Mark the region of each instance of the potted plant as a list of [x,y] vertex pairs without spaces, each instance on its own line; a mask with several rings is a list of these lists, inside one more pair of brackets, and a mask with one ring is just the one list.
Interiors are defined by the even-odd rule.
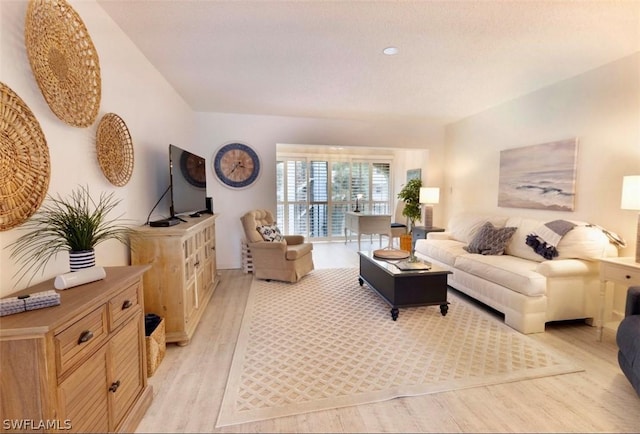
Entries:
[[414,260],[413,253],[412,237],[410,234],[415,224],[421,217],[421,205],[419,202],[420,188],[422,185],[421,179],[410,179],[404,186],[398,194],[398,198],[404,200],[404,208],[401,214],[409,219],[409,234],[404,234],[400,236],[400,249],[411,252],[411,259]]
[[422,185],[422,181],[419,179],[410,179],[398,194],[398,198],[403,200],[405,204],[402,214],[410,220],[410,232],[415,224],[415,222],[421,218],[421,204],[419,203],[420,189]]
[[[61,251],[69,251],[72,271],[95,265],[95,256],[94,247],[105,240],[114,239],[128,245],[131,228],[119,223],[118,219],[109,219],[108,214],[122,201],[114,198],[114,193],[101,193],[97,201],[92,198],[87,187],[80,186],[67,197],[62,198],[59,194],[55,197],[49,195],[37,212],[21,226],[20,229],[29,231],[8,246],[12,248],[10,257],[15,258],[17,262],[22,264],[16,273],[20,280],[30,272],[34,272],[29,283],[38,270],[43,271],[49,261]],[[74,257],[82,258],[75,262]]]

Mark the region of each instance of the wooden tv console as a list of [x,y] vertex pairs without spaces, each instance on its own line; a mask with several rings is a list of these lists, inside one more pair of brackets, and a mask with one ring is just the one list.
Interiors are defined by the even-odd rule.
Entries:
[[184,345],[189,343],[208,303],[218,283],[216,264],[215,223],[217,214],[198,217],[184,217],[188,221],[169,227],[144,227],[136,229],[136,233],[131,239],[131,260],[133,265],[144,264],[151,265],[151,269],[144,274],[144,296],[146,313],[155,313],[165,319],[166,341]]

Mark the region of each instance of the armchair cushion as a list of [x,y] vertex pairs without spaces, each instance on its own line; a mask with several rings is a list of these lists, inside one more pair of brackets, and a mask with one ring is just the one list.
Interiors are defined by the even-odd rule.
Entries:
[[634,315],[640,315],[640,287],[631,287],[628,289],[625,310],[625,315],[626,317]]
[[619,349],[618,356],[619,366],[640,397],[640,286],[635,286],[628,289],[626,302],[625,317],[619,325],[616,336],[616,341]]
[[288,245],[293,245],[300,244],[304,243],[304,236],[300,235],[284,235],[284,237]]
[[287,247],[286,256],[286,260],[296,260],[307,254],[309,254],[312,250],[312,244],[308,243],[302,243],[300,244],[291,245]]

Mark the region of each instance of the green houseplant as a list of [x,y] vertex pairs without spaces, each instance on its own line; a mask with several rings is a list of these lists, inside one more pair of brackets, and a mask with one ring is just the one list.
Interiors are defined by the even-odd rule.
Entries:
[[113,193],[101,193],[99,199],[95,200],[91,197],[88,187],[81,186],[66,197],[49,195],[38,211],[19,228],[28,231],[8,246],[12,249],[10,257],[15,259],[21,265],[16,274],[21,281],[28,273],[33,272],[31,280],[39,270],[43,271],[50,260],[62,251],[76,252],[93,251],[94,247],[105,240],[115,239],[128,246],[131,229],[120,223],[118,219],[109,219],[108,214],[122,201],[115,198]]
[[420,219],[422,211],[421,206],[419,202],[420,190],[423,182],[419,179],[410,179],[404,186],[398,194],[398,198],[403,200],[405,204],[402,215],[408,218],[410,222],[410,230],[414,227],[416,221]]

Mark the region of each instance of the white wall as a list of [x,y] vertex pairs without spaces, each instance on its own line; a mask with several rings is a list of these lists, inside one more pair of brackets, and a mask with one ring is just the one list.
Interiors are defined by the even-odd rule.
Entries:
[[[450,125],[446,129],[446,160],[444,206],[447,217],[463,210],[472,210],[509,215],[527,215],[533,218],[582,220],[600,225],[621,235],[626,239],[628,247],[620,251],[620,256],[634,256],[638,212],[619,209],[623,175],[640,174],[640,52],[636,54],[498,106]],[[572,138],[579,138],[578,153],[575,212],[555,212],[529,209],[501,208],[497,206],[500,150]],[[623,305],[623,293],[618,290],[616,304],[618,311]]]
[[[99,6],[93,1],[74,1],[70,2],[85,23],[99,56],[102,80],[101,105],[96,123],[87,128],[72,127],[59,120],[49,108],[40,91],[31,70],[24,45],[24,25],[27,1],[1,1],[0,8],[0,79],[23,99],[39,122],[48,144],[51,163],[49,194],[65,196],[78,185],[88,185],[93,196],[112,191],[122,202],[117,211],[135,224],[144,223],[149,212],[168,184],[168,143],[191,144],[193,131],[193,112]],[[134,148],[134,170],[130,181],[124,187],[114,187],[103,175],[96,159],[95,134],[100,119],[108,112],[115,112],[125,121],[132,137]],[[17,283],[12,277],[18,267],[9,257],[11,251],[5,247],[21,234],[18,229],[0,232],[0,297],[26,287],[26,280]],[[129,264],[128,248],[114,241],[107,241],[96,248],[97,262],[102,266]],[[37,274],[32,284],[68,271],[68,255],[62,252],[45,270],[44,275]]]
[[[640,174],[640,53],[631,56],[485,111],[450,125],[446,129],[446,148],[445,195],[447,216],[463,210],[473,210],[515,215],[527,214],[535,218],[559,218],[588,221],[605,227],[624,236],[630,245],[620,253],[629,256],[635,251],[635,227],[638,214],[620,209],[621,184],[623,175]],[[529,209],[501,208],[497,207],[500,150],[508,149],[565,139],[575,137],[579,139],[575,208],[574,212],[555,212]]]
[[[420,155],[420,161],[413,160],[413,164],[425,164],[425,150],[430,149],[429,156],[442,153],[444,131],[418,122],[406,122],[371,123],[358,121],[213,113],[197,113],[196,118],[196,151],[206,158],[208,163],[207,182],[208,195],[213,198],[214,212],[220,214],[216,221],[217,264],[220,269],[239,268],[241,264],[241,253],[240,242],[243,232],[239,219],[246,211],[257,208],[276,210],[276,145],[280,143],[317,144],[324,145],[416,148],[416,155]],[[230,141],[240,141],[253,147],[259,156],[262,164],[262,172],[256,183],[246,189],[236,190],[229,189],[216,180],[211,163],[216,149]],[[428,168],[423,166],[423,172],[431,170],[431,159]],[[434,182],[438,181],[434,174]]]

